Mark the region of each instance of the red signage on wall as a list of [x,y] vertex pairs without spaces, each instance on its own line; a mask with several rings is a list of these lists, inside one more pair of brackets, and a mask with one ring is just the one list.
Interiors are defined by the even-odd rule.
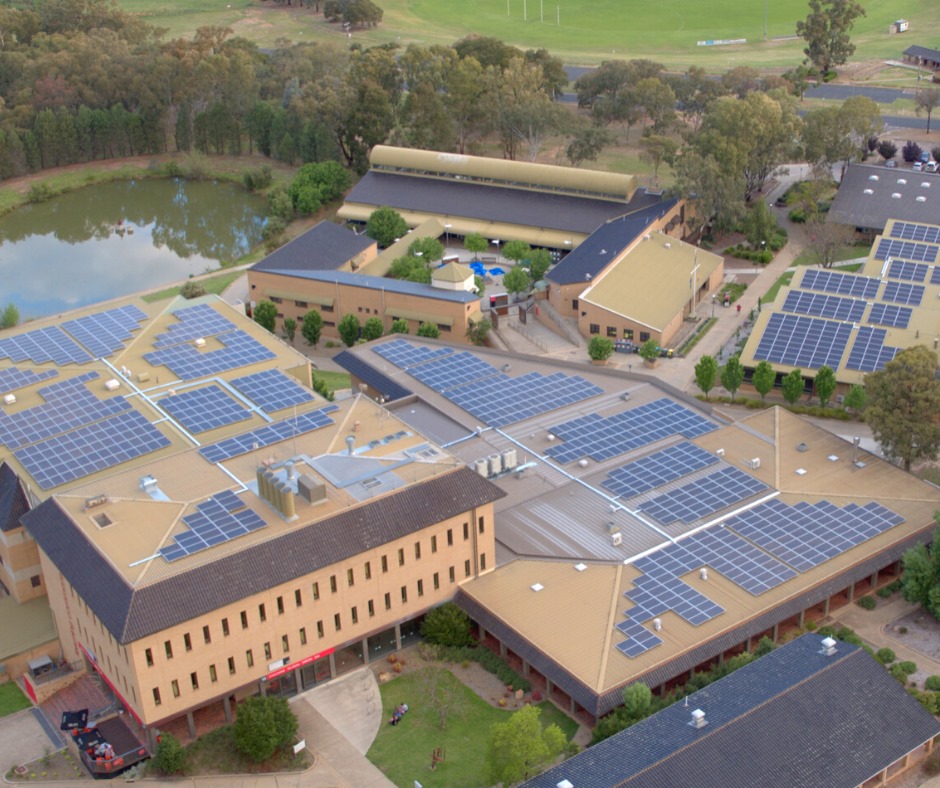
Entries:
[[334,653],[334,647],[330,648],[284,666],[266,675],[264,678],[269,681],[277,678],[290,672],[313,663],[320,659]]
[[27,675],[24,673],[22,677],[25,689],[28,695],[33,702],[38,705],[37,697],[34,689]]

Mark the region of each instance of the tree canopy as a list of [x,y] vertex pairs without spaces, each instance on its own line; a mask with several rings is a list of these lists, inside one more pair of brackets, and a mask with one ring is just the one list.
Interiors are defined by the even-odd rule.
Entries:
[[866,15],[864,7],[854,0],[809,0],[809,13],[806,19],[797,22],[796,33],[806,41],[804,53],[814,66],[824,73],[831,71],[835,66],[842,65],[854,54],[856,46],[850,40],[850,33],[858,17]]
[[930,548],[919,545],[905,552],[902,558],[903,571],[902,578],[902,595],[907,601],[917,603],[936,618],[940,618],[940,513],[936,513],[935,518],[938,524],[934,532]]
[[278,748],[285,747],[291,743],[297,731],[298,721],[284,698],[269,697],[249,697],[239,703],[234,728],[234,740],[237,750],[258,764],[273,756]]
[[301,325],[301,333],[306,343],[316,348],[319,342],[321,336],[323,320],[319,311],[315,310],[309,310],[303,317]]
[[694,368],[694,372],[696,384],[706,398],[717,382],[718,374],[718,364],[715,358],[709,355],[703,355],[696,364]]
[[367,235],[375,240],[380,248],[391,246],[395,241],[403,237],[408,232],[408,225],[400,214],[394,209],[388,206],[383,206],[372,212],[367,222],[365,231]]
[[541,708],[529,705],[512,714],[506,722],[496,723],[491,727],[486,759],[488,785],[502,782],[506,786],[519,782],[539,773],[543,767],[561,753],[566,744],[565,735],[555,723],[543,729],[540,722]]
[[359,320],[354,314],[348,313],[338,323],[337,328],[340,338],[347,347],[351,347],[358,341],[361,331],[361,326]]
[[744,369],[738,356],[735,355],[730,357],[722,369],[720,375],[721,385],[731,394],[731,400],[734,401],[736,393],[744,379]]
[[773,388],[776,378],[776,374],[769,362],[762,360],[756,366],[753,372],[751,381],[753,386],[760,396],[763,403],[766,396]]
[[255,322],[273,334],[275,330],[277,312],[277,307],[273,302],[266,300],[261,300],[255,307],[253,317]]

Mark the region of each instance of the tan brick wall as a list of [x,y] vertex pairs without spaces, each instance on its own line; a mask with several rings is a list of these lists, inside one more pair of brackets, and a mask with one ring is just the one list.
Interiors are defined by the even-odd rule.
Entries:
[[[19,528],[6,532],[0,532],[0,579],[11,594],[20,603],[45,595],[46,591],[41,575],[38,547],[25,531],[25,529]],[[32,578],[39,577],[39,584],[34,587]]]

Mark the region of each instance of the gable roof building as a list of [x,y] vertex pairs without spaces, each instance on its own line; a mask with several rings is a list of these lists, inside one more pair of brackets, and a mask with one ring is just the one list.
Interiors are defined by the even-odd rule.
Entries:
[[935,223],[940,215],[940,174],[913,171],[909,169],[857,164],[851,164],[846,171],[827,216],[827,221],[847,225],[872,234],[883,232],[889,219],[923,223]]
[[373,260],[377,254],[376,241],[363,234],[357,234],[346,228],[329,221],[323,221],[279,248],[251,267],[251,271],[321,271],[350,270],[364,266]]

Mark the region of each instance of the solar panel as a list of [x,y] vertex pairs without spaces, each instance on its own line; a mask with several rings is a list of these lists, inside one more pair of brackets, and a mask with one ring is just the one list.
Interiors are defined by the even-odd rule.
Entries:
[[29,369],[23,370],[16,367],[10,367],[0,371],[0,394],[4,394],[58,376],[58,371],[53,369],[37,372]]
[[783,307],[783,311],[799,314],[830,318],[838,320],[857,321],[861,319],[866,303],[862,300],[810,292],[801,290],[792,290],[788,294]]
[[771,500],[732,518],[725,525],[800,572],[805,572],[903,522],[902,516],[874,502],[862,506],[851,504],[841,508],[825,500],[815,504],[803,502],[791,506],[778,500]]
[[436,391],[443,393],[451,389],[501,374],[496,368],[466,351],[450,354],[409,369],[409,374]]
[[930,269],[928,265],[897,260],[893,260],[889,265],[887,274],[888,278],[908,281],[913,282],[924,282]]
[[189,530],[174,537],[174,543],[157,551],[168,561],[171,562],[265,527],[266,523],[256,512],[252,510],[231,491],[224,491],[197,505],[197,511],[181,518]]
[[453,350],[449,348],[432,348],[421,345],[414,345],[404,340],[396,339],[376,347],[375,352],[392,363],[404,369],[408,369],[424,362],[453,354]]
[[892,360],[900,349],[883,345],[887,334],[885,329],[876,328],[861,325],[845,368],[868,372],[883,369],[887,362]]
[[201,351],[189,344],[178,344],[145,354],[144,358],[153,366],[167,366],[180,380],[191,380],[213,375],[273,358],[275,354],[244,331],[237,329],[217,336],[217,340],[224,345],[221,349]]
[[634,588],[624,595],[634,603],[634,608],[626,611],[632,621],[642,623],[669,611],[676,613],[693,626],[697,626],[724,612],[722,608],[678,578],[665,572],[643,574],[634,580]]
[[235,325],[206,303],[190,307],[185,307],[172,313],[180,321],[169,326],[166,332],[155,336],[154,347],[158,348],[164,348],[184,343],[197,338],[203,338],[235,330]]
[[158,401],[159,406],[172,416],[190,433],[197,434],[251,418],[251,413],[222,390],[220,386],[213,384],[208,386],[164,397]]
[[912,222],[908,222],[894,221],[889,237],[896,239],[915,241],[919,241],[929,243],[940,244],[940,227],[932,225],[923,224]]
[[630,639],[619,643],[615,647],[627,656],[633,658],[662,643],[660,638],[648,630],[641,624],[629,619],[617,625],[617,629]]
[[53,362],[58,366],[64,366],[71,363],[82,364],[91,360],[90,355],[58,326],[52,326],[0,339],[0,359],[9,358],[15,363],[29,361],[38,364]]
[[700,479],[658,496],[642,504],[639,508],[643,513],[666,525],[679,521],[688,524],[700,518],[729,507],[753,495],[768,489],[766,484],[734,467],[726,467]]
[[295,379],[278,370],[267,370],[231,380],[232,384],[237,390],[257,404],[265,412],[270,413],[313,400],[314,396]]
[[312,411],[270,424],[264,427],[200,448],[199,452],[208,462],[219,463],[262,447],[268,446],[323,427],[334,422],[327,414],[337,409],[337,405],[330,405],[321,409]]
[[940,266],[935,266],[932,270],[930,281],[930,284],[935,285],[940,285]]
[[43,489],[50,489],[150,453],[170,445],[170,441],[139,412],[132,410],[105,420],[82,427],[14,452],[26,470]]
[[130,305],[85,316],[63,323],[61,326],[97,358],[104,358],[124,349],[126,341],[133,338],[132,332],[140,328],[139,323],[148,319],[147,315],[136,306]]
[[682,546],[694,555],[701,565],[707,565],[751,594],[757,596],[796,576],[796,572],[722,526],[705,530],[682,541]]
[[913,310],[909,308],[905,307],[875,302],[872,306],[867,322],[880,325],[884,325],[894,327],[907,328],[913,315]]
[[886,281],[884,292],[881,297],[884,301],[889,301],[907,305],[920,306],[925,290],[924,286],[898,282]]
[[817,369],[825,365],[837,368],[851,333],[851,324],[782,313],[772,313],[754,355],[756,360],[765,360],[795,367]]
[[885,260],[892,258],[901,258],[910,261],[932,263],[937,262],[938,247],[926,244],[892,239],[882,238],[879,242],[874,255],[874,259]]
[[68,431],[76,427],[104,419],[132,408],[122,396],[115,396],[102,400],[90,392],[85,384],[99,377],[97,372],[92,371],[73,378],[48,385],[38,390],[45,402],[31,408],[10,414],[0,413],[0,441],[10,449],[16,449]]
[[689,442],[683,442],[611,471],[601,484],[616,497],[629,498],[657,487],[718,462],[717,456]]
[[668,398],[662,398],[606,418],[593,414],[550,427],[549,431],[565,442],[561,445],[553,446],[545,452],[561,464],[589,456],[599,462],[676,434],[680,434],[687,438],[693,438],[717,428],[710,421]]
[[877,278],[824,270],[809,269],[805,272],[800,284],[801,288],[869,299],[876,297],[881,280]]

